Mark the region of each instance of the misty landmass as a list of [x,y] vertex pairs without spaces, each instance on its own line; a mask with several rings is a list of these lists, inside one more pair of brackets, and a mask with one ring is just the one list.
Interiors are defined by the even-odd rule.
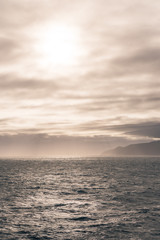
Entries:
[[107,151],[106,151],[102,154],[105,156],[111,155],[120,156],[148,156],[146,155],[155,156],[160,155],[160,141],[155,141],[147,143],[133,144],[123,147],[120,146],[114,149]]

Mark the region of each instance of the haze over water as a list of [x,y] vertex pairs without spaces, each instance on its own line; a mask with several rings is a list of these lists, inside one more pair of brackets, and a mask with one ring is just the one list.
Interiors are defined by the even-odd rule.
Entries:
[[90,240],[110,239],[155,240],[160,238],[160,230],[159,226],[160,218],[160,158],[140,158],[109,158],[57,159],[32,160],[0,159],[0,182],[1,186],[0,203],[0,240],[28,240],[32,239],[41,240],[45,239],[64,240],[79,240],[83,239]]

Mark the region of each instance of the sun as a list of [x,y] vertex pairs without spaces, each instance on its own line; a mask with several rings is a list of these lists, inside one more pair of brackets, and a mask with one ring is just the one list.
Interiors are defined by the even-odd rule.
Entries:
[[65,66],[74,65],[77,61],[77,60],[80,55],[81,47],[80,49],[78,31],[75,29],[66,25],[57,24],[46,26],[38,32],[38,40],[36,41],[35,48],[38,59],[40,65],[46,66]]

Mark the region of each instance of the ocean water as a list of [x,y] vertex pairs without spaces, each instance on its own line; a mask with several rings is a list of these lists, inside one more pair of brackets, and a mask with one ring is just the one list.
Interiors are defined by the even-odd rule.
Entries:
[[119,158],[75,159],[49,159],[33,160],[0,159],[0,240],[27,240],[31,239],[36,240],[50,239],[59,240],[80,240],[123,239],[127,239],[137,240],[142,239],[149,240],[160,239],[160,158]]

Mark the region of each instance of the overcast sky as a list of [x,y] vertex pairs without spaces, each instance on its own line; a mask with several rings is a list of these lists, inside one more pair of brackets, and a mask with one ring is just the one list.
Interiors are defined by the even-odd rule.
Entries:
[[35,0],[6,0],[0,2],[0,127],[0,150],[2,154],[22,154],[67,155],[98,154],[117,145],[126,145],[133,142],[145,142],[160,138],[160,78],[160,0],[138,0]]

